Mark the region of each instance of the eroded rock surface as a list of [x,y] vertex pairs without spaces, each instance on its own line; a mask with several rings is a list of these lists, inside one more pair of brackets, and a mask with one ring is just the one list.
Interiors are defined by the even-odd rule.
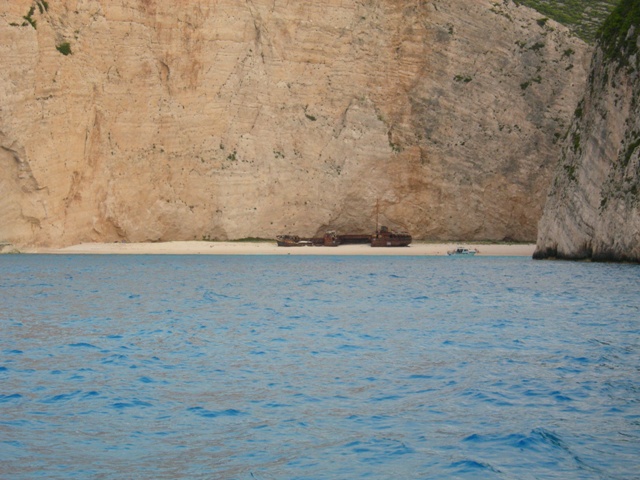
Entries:
[[640,261],[640,54],[640,5],[635,1],[624,0],[618,10],[618,17],[610,18],[609,23],[623,18],[621,25],[605,24],[610,32],[602,38],[593,58],[587,93],[577,107],[574,120],[565,140],[561,158],[540,225],[535,258],[589,259],[608,261]]
[[310,237],[329,228],[344,232],[372,232],[378,202],[381,224],[411,232],[416,239],[495,239],[534,240],[553,168],[561,150],[558,140],[566,131],[585,82],[590,48],[535,11],[509,3],[480,0],[286,2],[275,0],[185,0],[166,2],[151,0],[67,0],[49,1],[13,0],[0,5],[0,190],[0,240],[17,244],[62,245],[90,241],[151,241],[269,237],[288,232]]

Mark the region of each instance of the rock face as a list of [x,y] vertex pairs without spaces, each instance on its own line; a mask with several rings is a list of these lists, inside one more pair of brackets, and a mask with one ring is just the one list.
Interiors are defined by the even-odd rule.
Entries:
[[347,233],[372,232],[378,202],[381,224],[411,232],[416,239],[496,239],[533,240],[560,147],[557,139],[566,131],[585,82],[590,49],[561,26],[511,2],[480,0],[286,2],[275,0],[56,0],[13,0],[0,5],[0,242],[56,246],[89,241],[152,241],[270,237],[286,232],[309,236],[333,229]]
[[640,4],[635,0],[624,0],[604,25],[598,47],[594,54],[587,93],[576,109],[574,120],[565,140],[561,158],[539,228],[535,258],[589,259],[607,261],[640,261]]

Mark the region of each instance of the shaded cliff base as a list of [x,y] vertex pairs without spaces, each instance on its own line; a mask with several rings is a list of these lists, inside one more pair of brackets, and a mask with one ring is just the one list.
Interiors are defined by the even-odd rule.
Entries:
[[569,253],[559,252],[557,247],[552,247],[536,248],[533,254],[533,258],[538,260],[549,259],[581,261],[606,262],[629,263],[640,263],[640,256],[629,254],[613,249],[599,249],[594,251],[590,246],[586,245]]

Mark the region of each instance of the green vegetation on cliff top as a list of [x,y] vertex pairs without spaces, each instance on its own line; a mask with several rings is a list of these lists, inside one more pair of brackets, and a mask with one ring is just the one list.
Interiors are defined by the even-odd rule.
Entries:
[[[557,21],[569,27],[578,36],[589,43],[594,43],[598,30],[608,16],[620,2],[620,0],[514,0],[515,3],[527,6],[536,9],[544,15]],[[627,3],[637,3],[637,0],[633,0]]]
[[[613,12],[606,20],[597,33],[597,38],[606,58],[617,60],[622,65],[628,63],[629,58],[638,52],[638,47],[637,38],[640,25],[640,0],[621,0]],[[636,35],[627,35],[631,27],[636,27]]]

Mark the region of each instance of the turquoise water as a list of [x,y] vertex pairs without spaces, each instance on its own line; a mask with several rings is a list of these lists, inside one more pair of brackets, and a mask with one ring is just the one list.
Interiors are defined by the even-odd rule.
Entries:
[[638,479],[640,468],[640,266],[533,261],[527,258],[247,256],[0,256],[0,477],[14,479],[50,478],[229,479],[419,479],[427,478],[566,479]]

